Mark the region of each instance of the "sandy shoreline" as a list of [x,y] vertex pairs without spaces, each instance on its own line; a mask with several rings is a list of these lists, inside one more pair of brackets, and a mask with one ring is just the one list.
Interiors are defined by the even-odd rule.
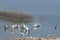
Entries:
[[25,37],[21,38],[12,38],[8,40],[60,40],[60,38],[58,37],[47,37],[49,38],[45,37]]

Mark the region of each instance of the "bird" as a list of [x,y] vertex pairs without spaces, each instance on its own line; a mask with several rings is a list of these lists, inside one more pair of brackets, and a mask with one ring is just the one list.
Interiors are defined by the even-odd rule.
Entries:
[[9,27],[10,26],[5,25],[4,24],[4,29],[6,33],[7,31]]
[[46,36],[45,36],[47,39],[52,36],[49,34]]
[[12,32],[13,34],[17,31],[15,30],[18,30],[19,26],[18,28],[18,24],[14,24],[10,27],[12,27]]
[[56,23],[55,30],[57,29],[57,25]]
[[21,28],[21,35],[23,36],[27,34],[30,34],[30,31],[28,27],[24,24],[23,25]]
[[37,23],[33,25],[35,30],[39,29],[41,25],[42,24]]

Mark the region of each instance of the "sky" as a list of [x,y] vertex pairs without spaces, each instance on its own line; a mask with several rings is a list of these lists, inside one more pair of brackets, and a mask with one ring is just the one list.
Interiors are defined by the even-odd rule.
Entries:
[[[18,10],[24,13],[33,14],[34,14],[34,13],[38,15],[39,14],[45,14],[43,15],[47,14],[51,15],[49,14],[56,15],[56,14],[59,15],[60,13],[60,0],[0,0],[0,11],[4,11],[8,10],[6,11]],[[1,6],[2,6],[2,7],[1,8]]]

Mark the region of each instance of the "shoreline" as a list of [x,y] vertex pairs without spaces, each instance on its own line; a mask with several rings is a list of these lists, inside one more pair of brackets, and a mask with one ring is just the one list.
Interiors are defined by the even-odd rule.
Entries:
[[22,22],[29,22],[33,20],[33,17],[26,14],[14,12],[0,12],[0,19],[3,20],[15,22],[17,23]]
[[11,38],[8,40],[60,40],[60,38],[58,37],[47,37],[49,38],[45,37],[22,37],[20,38]]

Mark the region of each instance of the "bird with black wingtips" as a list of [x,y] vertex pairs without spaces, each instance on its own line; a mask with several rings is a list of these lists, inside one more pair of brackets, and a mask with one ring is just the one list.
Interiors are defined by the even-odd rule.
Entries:
[[30,31],[28,27],[26,27],[28,26],[23,23],[22,27],[21,28],[21,35],[23,36],[27,34],[30,34]]

